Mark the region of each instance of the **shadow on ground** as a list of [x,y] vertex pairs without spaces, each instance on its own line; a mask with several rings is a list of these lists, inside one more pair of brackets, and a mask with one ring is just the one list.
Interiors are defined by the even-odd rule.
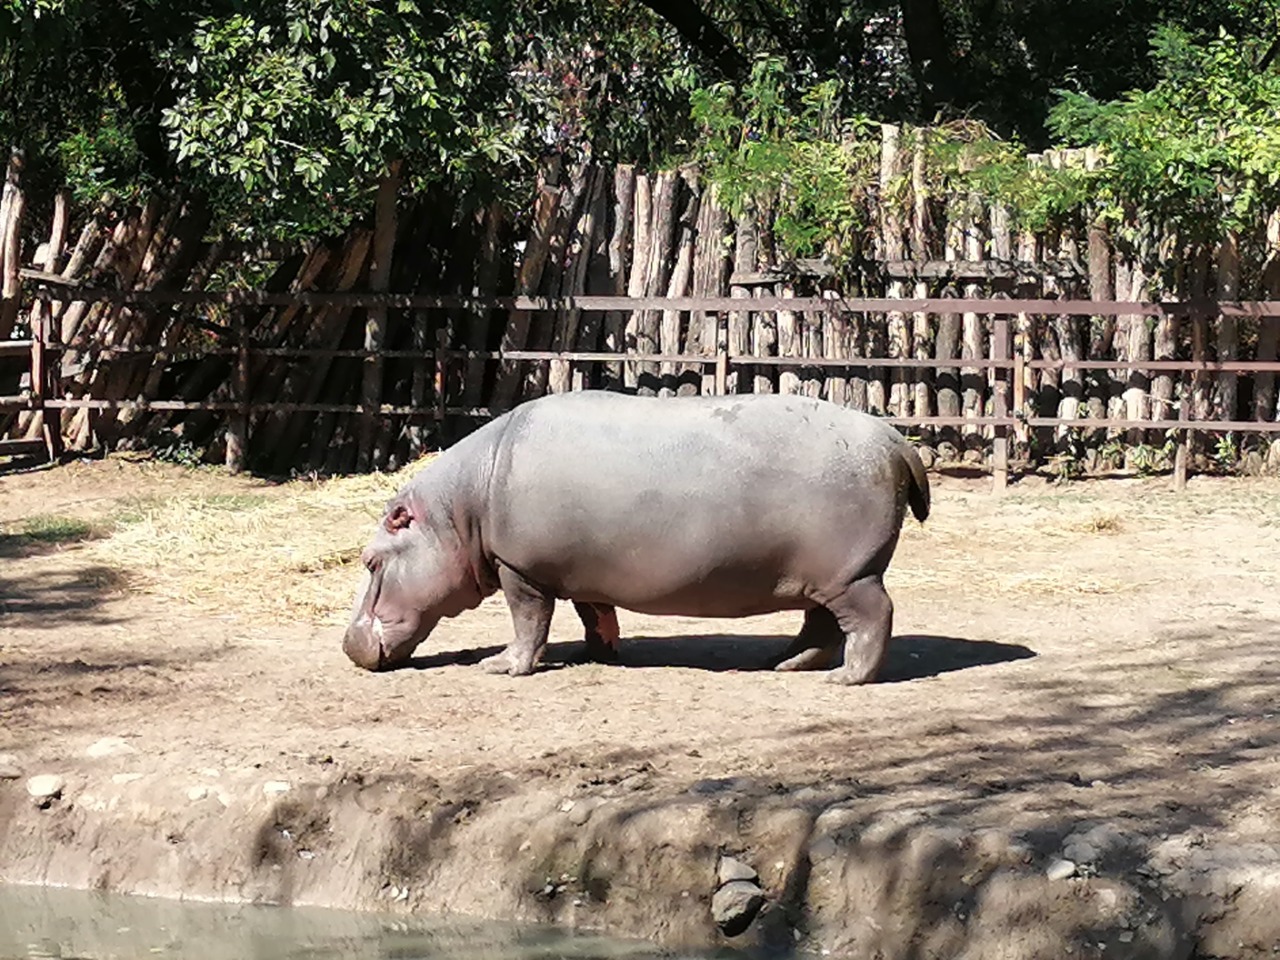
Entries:
[[[624,637],[616,666],[626,668],[652,668],[677,667],[715,672],[772,670],[793,638],[785,635],[708,634],[676,637]],[[982,666],[988,666],[1035,657],[1036,653],[1024,645],[925,635],[906,635],[893,638],[878,682],[887,683],[915,680]],[[442,652],[412,658],[406,666],[422,670],[450,666],[473,666],[486,657],[502,651],[501,645],[484,648]],[[550,643],[543,659],[544,668],[556,669],[585,661],[584,643]]]
[[72,567],[7,572],[0,576],[0,631],[22,629],[60,629],[71,623],[108,624],[121,622],[122,618],[107,614],[101,608],[106,601],[125,592],[128,587],[128,579],[120,570],[100,564],[89,564]]

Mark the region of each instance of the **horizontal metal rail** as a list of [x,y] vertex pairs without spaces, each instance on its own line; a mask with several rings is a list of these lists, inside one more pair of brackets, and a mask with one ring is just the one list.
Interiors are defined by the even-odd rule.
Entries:
[[954,314],[961,312],[1004,315],[1020,314],[1096,316],[1280,316],[1280,301],[1219,301],[1204,299],[1177,301],[1131,301],[1064,299],[962,298],[945,297],[908,299],[843,297],[640,297],[592,295],[558,297],[453,295],[300,291],[282,292],[255,290],[223,291],[133,290],[57,288],[45,280],[35,291],[39,299],[64,302],[97,302],[141,306],[181,305],[262,306],[333,306],[351,308],[490,310],[533,312],[580,310],[630,312],[638,311],[763,312],[820,313],[845,312]]

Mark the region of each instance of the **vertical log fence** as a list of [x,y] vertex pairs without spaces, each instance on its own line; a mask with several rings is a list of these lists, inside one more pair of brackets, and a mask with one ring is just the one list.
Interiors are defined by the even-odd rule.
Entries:
[[[990,468],[994,492],[1004,490],[1014,467],[1010,445],[1019,430],[1160,431],[1176,437],[1174,484],[1184,486],[1188,470],[1187,438],[1196,432],[1280,435],[1280,422],[1191,417],[1192,380],[1212,374],[1219,378],[1280,373],[1279,360],[1134,359],[1090,360],[1064,356],[1026,360],[1018,346],[1015,325],[1020,316],[1054,316],[1068,321],[1087,316],[1147,318],[1224,316],[1258,322],[1280,317],[1280,301],[1142,302],[992,298],[906,298],[752,297],[751,314],[798,316],[802,325],[816,328],[831,314],[846,317],[892,312],[917,317],[972,315],[990,319],[989,356],[921,357],[899,350],[895,356],[803,356],[762,354],[749,346],[733,349],[732,326],[743,302],[738,297],[608,296],[555,297],[468,297],[372,292],[299,293],[265,290],[241,292],[66,290],[50,274],[37,278],[32,339],[0,343],[0,355],[29,355],[29,389],[21,396],[0,397],[0,413],[19,410],[40,420],[39,438],[8,441],[0,453],[44,451],[53,459],[60,455],[61,432],[56,428],[62,411],[81,411],[88,415],[170,412],[220,413],[226,420],[225,461],[234,470],[244,469],[253,441],[254,414],[287,415],[300,413],[343,416],[360,425],[391,417],[433,423],[440,443],[451,421],[487,419],[510,408],[450,403],[451,368],[474,370],[477,364],[538,364],[545,368],[639,364],[709,368],[714,394],[747,392],[752,383],[743,375],[734,390],[734,373],[815,368],[843,372],[858,368],[897,384],[940,373],[938,363],[957,358],[992,384],[991,402],[985,410],[934,413],[914,409],[904,400],[879,416],[908,432],[958,428],[992,433]],[[438,327],[435,350],[272,346],[250,337],[249,313],[268,306],[329,311],[412,309],[426,311],[504,311],[536,318],[586,311],[637,315],[697,311],[714,325],[714,348],[697,355],[636,350],[588,351],[450,348],[447,329]],[[225,356],[232,368],[227,399],[94,398],[60,395],[51,381],[52,359],[70,351],[54,334],[50,305],[73,297],[96,308],[150,310],[179,305],[186,308],[217,306],[231,311],[233,343],[199,352],[197,359]],[[335,403],[256,396],[253,373],[269,359],[376,362],[406,360],[417,370],[431,367],[432,404]],[[1177,418],[1140,418],[1092,415],[1086,406],[1074,417],[1036,415],[1017,405],[1018,385],[1027,369],[1083,379],[1084,374],[1167,376],[1185,384]],[[171,350],[171,345],[134,343],[85,347],[81,355],[150,359]]]

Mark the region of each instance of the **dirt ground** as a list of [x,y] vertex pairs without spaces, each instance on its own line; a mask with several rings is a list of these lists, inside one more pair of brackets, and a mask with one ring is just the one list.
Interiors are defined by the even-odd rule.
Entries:
[[[1149,904],[1148,934],[1132,916],[1107,933],[1079,919],[1063,936],[1072,951],[1111,942],[1113,955],[1268,955],[1280,936],[1274,917],[1280,867],[1273,840],[1280,827],[1280,481],[1196,478],[1178,495],[1168,479],[1101,478],[1060,486],[1029,478],[994,498],[986,481],[933,476],[933,515],[923,527],[909,520],[887,582],[897,610],[891,657],[880,683],[842,689],[817,674],[778,674],[762,669],[800,625],[795,614],[728,622],[621,615],[621,665],[575,665],[580,629],[569,605],[558,607],[546,668],[529,678],[488,677],[473,665],[506,641],[510,621],[501,598],[438,628],[410,668],[379,676],[357,671],[340,653],[341,622],[356,580],[351,562],[395,478],[366,478],[342,500],[309,481],[279,484],[122,458],[0,476],[0,748],[22,772],[64,777],[63,797],[37,811],[18,780],[0,781],[0,879],[64,882],[185,895],[263,894],[245,878],[272,860],[262,831],[187,848],[208,867],[121,865],[130,823],[164,824],[170,849],[197,843],[206,801],[274,803],[264,815],[282,836],[280,797],[307,795],[336,829],[341,790],[360,788],[362,811],[396,810],[400,832],[374,868],[349,859],[275,897],[362,906],[373,899],[606,926],[655,939],[687,937],[618,878],[640,867],[617,865],[610,893],[591,888],[579,857],[559,881],[549,874],[590,802],[619,806],[612,834],[669,805],[641,860],[652,878],[663,871],[654,849],[690,847],[679,856],[787,848],[786,811],[803,813],[802,851],[754,863],[796,942],[816,950],[872,956],[1044,956],[1024,929],[1022,952],[975,952],[984,897],[1001,899],[1000,917],[1018,916],[1020,891],[1072,889],[1073,903],[1095,896],[1115,853],[1126,896]],[[1024,870],[1003,894],[974,880],[973,858],[945,871],[948,854],[920,850],[954,827],[970,838],[1000,834],[1000,863]],[[847,865],[828,877],[821,867],[835,847],[882,842],[925,873],[862,878]],[[232,520],[179,550],[160,543],[217,510]],[[444,865],[468,830],[487,841],[485,864]],[[710,819],[683,839],[669,831],[693,804]],[[1076,877],[1045,886],[1044,871],[1074,851]],[[219,844],[250,861],[242,870],[208,864]],[[507,885],[507,870],[546,839],[547,850]],[[400,784],[395,802],[369,805],[373,784]],[[508,812],[486,835],[476,823],[498,806]],[[909,890],[928,915],[904,920]],[[736,812],[728,840],[716,805]],[[437,825],[419,833],[403,825],[417,815]],[[501,847],[522,811],[522,840]],[[322,535],[304,557],[293,542]],[[431,875],[403,860],[435,860]],[[483,885],[514,889],[504,901]]]

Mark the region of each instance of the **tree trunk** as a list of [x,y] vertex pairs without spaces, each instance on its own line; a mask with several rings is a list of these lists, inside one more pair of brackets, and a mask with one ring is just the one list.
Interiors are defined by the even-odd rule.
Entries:
[[[633,234],[634,212],[637,183],[635,169],[632,165],[618,165],[614,174],[613,222],[608,247],[608,257],[611,288],[608,293],[618,296],[627,295],[628,287],[629,259],[631,252],[629,241]],[[620,354],[626,350],[626,330],[628,314],[623,311],[613,310],[604,315],[603,351]],[[605,363],[604,384],[611,389],[620,389],[624,384],[624,364],[620,362]],[[626,365],[629,377],[631,365]]]
[[[1280,212],[1272,214],[1268,224],[1269,255],[1262,271],[1263,295],[1270,300],[1280,300]],[[1273,421],[1280,420],[1276,402],[1276,374],[1267,372],[1259,372],[1255,377],[1253,419],[1260,421]],[[1256,359],[1261,362],[1274,362],[1280,350],[1280,317],[1266,317],[1260,319]]]
[[[502,203],[493,202],[483,212],[483,232],[475,286],[477,296],[491,296],[497,293],[501,266],[503,261],[501,240],[506,219]],[[472,408],[482,405],[488,363],[481,358],[467,361],[463,387],[463,405]],[[476,351],[489,350],[490,334],[495,316],[495,310],[478,310],[468,323],[465,338],[466,349]],[[421,350],[429,349],[424,329],[419,337]],[[423,322],[427,318],[423,310]]]
[[[577,217],[565,251],[566,263],[559,291],[561,297],[581,296],[585,291],[587,272],[596,232],[603,227],[599,220],[599,201],[603,196],[606,174],[604,169],[593,166],[587,175],[587,193],[580,217]],[[572,351],[577,341],[581,317],[581,309],[571,308],[557,314],[551,349],[560,352]],[[565,393],[573,388],[573,364],[566,360],[553,360],[550,367],[549,390],[553,393]]]
[[[552,157],[543,170],[533,218],[517,276],[515,294],[519,296],[531,296],[537,292],[547,260],[555,216],[561,201],[561,190],[558,185],[561,173],[560,158]],[[524,364],[520,361],[503,360],[500,365],[495,382],[490,408],[495,415],[511,408],[519,394]],[[532,315],[529,311],[515,310],[510,313],[501,342],[501,350],[524,350],[528,346]]]
[[[1110,301],[1117,298],[1112,272],[1113,254],[1106,226],[1099,221],[1089,226],[1087,243],[1090,299],[1096,301]],[[1113,378],[1105,371],[1094,371],[1087,376],[1088,413],[1091,418],[1103,419],[1107,417],[1109,400],[1113,392],[1111,386]],[[1104,360],[1110,358],[1118,319],[1113,315],[1092,318],[1092,333],[1087,354],[1091,359]]]
[[[731,259],[726,242],[729,224],[728,216],[719,202],[715,185],[708,185],[700,206],[694,264],[693,295],[700,297],[717,297],[725,295],[728,277],[732,267]],[[701,328],[700,344],[702,356],[709,357],[715,354],[718,335],[718,312],[694,311],[690,315],[690,328]],[[709,364],[698,371],[701,382],[701,394],[712,395],[715,391],[715,371]]]
[[[927,192],[925,180],[925,152],[927,132],[924,128],[916,128],[912,164],[912,186],[913,206],[910,235],[910,248],[913,259],[922,262],[929,260],[927,209]],[[931,398],[932,388],[928,368],[919,367],[910,373],[909,379],[914,385],[911,409],[913,416],[923,418],[931,416]],[[918,312],[911,318],[912,350],[911,355],[918,360],[929,359],[931,355],[930,314]],[[929,298],[930,289],[927,281],[917,280],[912,294],[918,299]],[[921,434],[931,434],[930,429],[921,427]]]
[[[675,248],[675,261],[666,290],[667,297],[685,296],[691,282],[699,212],[700,196],[697,190],[696,176],[691,170],[683,170],[677,184],[686,200],[677,225],[679,234]],[[665,310],[661,312],[660,331],[660,350],[663,355],[675,355],[681,353],[682,310]],[[676,365],[667,361],[661,365],[662,386],[660,392],[661,396],[674,396],[678,389]]]
[[[879,176],[880,249],[879,256],[882,261],[900,261],[906,258],[901,216],[893,200],[894,186],[904,172],[903,152],[900,148],[900,131],[896,125],[881,124],[882,137]],[[887,336],[888,357],[898,359],[909,357],[912,352],[912,339],[909,320],[905,312],[891,311],[885,317]],[[894,367],[889,372],[888,410],[895,417],[909,416],[911,391],[905,369]],[[906,283],[891,279],[886,290],[886,299],[902,299],[906,292]]]
[[[1218,254],[1218,300],[1233,301],[1241,299],[1241,270],[1238,234],[1234,231],[1228,231],[1220,243]],[[1239,342],[1238,319],[1232,315],[1225,314],[1218,317],[1217,357],[1220,362],[1235,360],[1239,358]],[[1238,373],[1224,372],[1218,375],[1216,413],[1218,419],[1235,420],[1237,415]]]
[[[967,418],[981,417],[984,410],[984,390],[986,378],[981,369],[970,367],[961,368],[961,380],[963,391],[963,415]],[[962,222],[964,234],[965,259],[975,263],[984,259],[982,237],[978,229],[981,200],[976,194],[970,194]],[[977,359],[986,357],[984,318],[976,313],[967,310],[962,317],[962,359]],[[965,298],[977,298],[981,292],[981,287],[975,283],[966,283],[963,287]],[[966,424],[962,430],[968,438],[979,438],[984,431],[979,427]]]
[[[672,170],[657,174],[652,197],[652,214],[647,261],[643,265],[643,283],[641,296],[649,297],[662,296],[669,282],[672,250],[677,217],[676,212],[681,183],[679,174]],[[661,348],[661,311],[652,309],[640,310],[635,318],[634,337],[629,344],[638,354],[657,354]],[[661,386],[659,364],[640,362],[635,365],[637,369],[637,392],[642,395],[657,395]]]
[[[648,175],[638,174],[635,179],[633,210],[633,243],[626,296],[637,298],[644,297],[647,272],[652,253],[653,239],[653,183]],[[632,311],[626,319],[624,331],[624,349],[629,353],[638,350],[638,341],[641,335],[642,311]],[[629,390],[637,390],[640,379],[640,365],[630,360],[625,366],[625,387]]]
[[[735,225],[735,256],[733,273],[739,276],[755,272],[758,246],[758,230],[754,210],[748,209]],[[746,310],[731,311],[728,320],[728,348],[731,355],[736,358],[748,355],[750,348],[750,312]],[[745,393],[745,380],[742,376],[741,360],[738,360],[730,369],[727,381],[727,394]],[[730,296],[735,299],[750,299],[752,295],[750,286],[731,285]]]
[[9,339],[19,314],[21,298],[20,274],[21,238],[21,227],[25,210],[25,198],[21,185],[21,177],[25,162],[23,154],[15,149],[10,154],[0,207],[1,212],[0,219],[0,341]]
[[[398,159],[391,162],[378,187],[375,203],[375,218],[372,257],[369,272],[369,290],[374,293],[388,292],[397,226],[397,205],[403,161]],[[380,417],[377,411],[382,399],[385,360],[381,355],[364,358],[361,388],[361,405],[365,408],[360,418],[359,441],[356,468],[358,472],[367,472],[371,465],[384,461],[386,451],[374,449]],[[366,351],[383,351],[386,347],[388,324],[387,308],[372,307],[367,310],[363,346]]]
[[[553,221],[547,258],[540,289],[544,295],[555,296],[563,294],[572,284],[571,255],[570,244],[579,213],[587,194],[594,166],[587,163],[579,163],[574,168],[568,182],[563,189],[557,214]],[[556,330],[567,322],[566,311],[558,310],[554,313],[535,316],[531,326],[530,349],[545,351],[552,349]],[[551,361],[534,361],[527,373],[522,396],[529,400],[547,393]]]

